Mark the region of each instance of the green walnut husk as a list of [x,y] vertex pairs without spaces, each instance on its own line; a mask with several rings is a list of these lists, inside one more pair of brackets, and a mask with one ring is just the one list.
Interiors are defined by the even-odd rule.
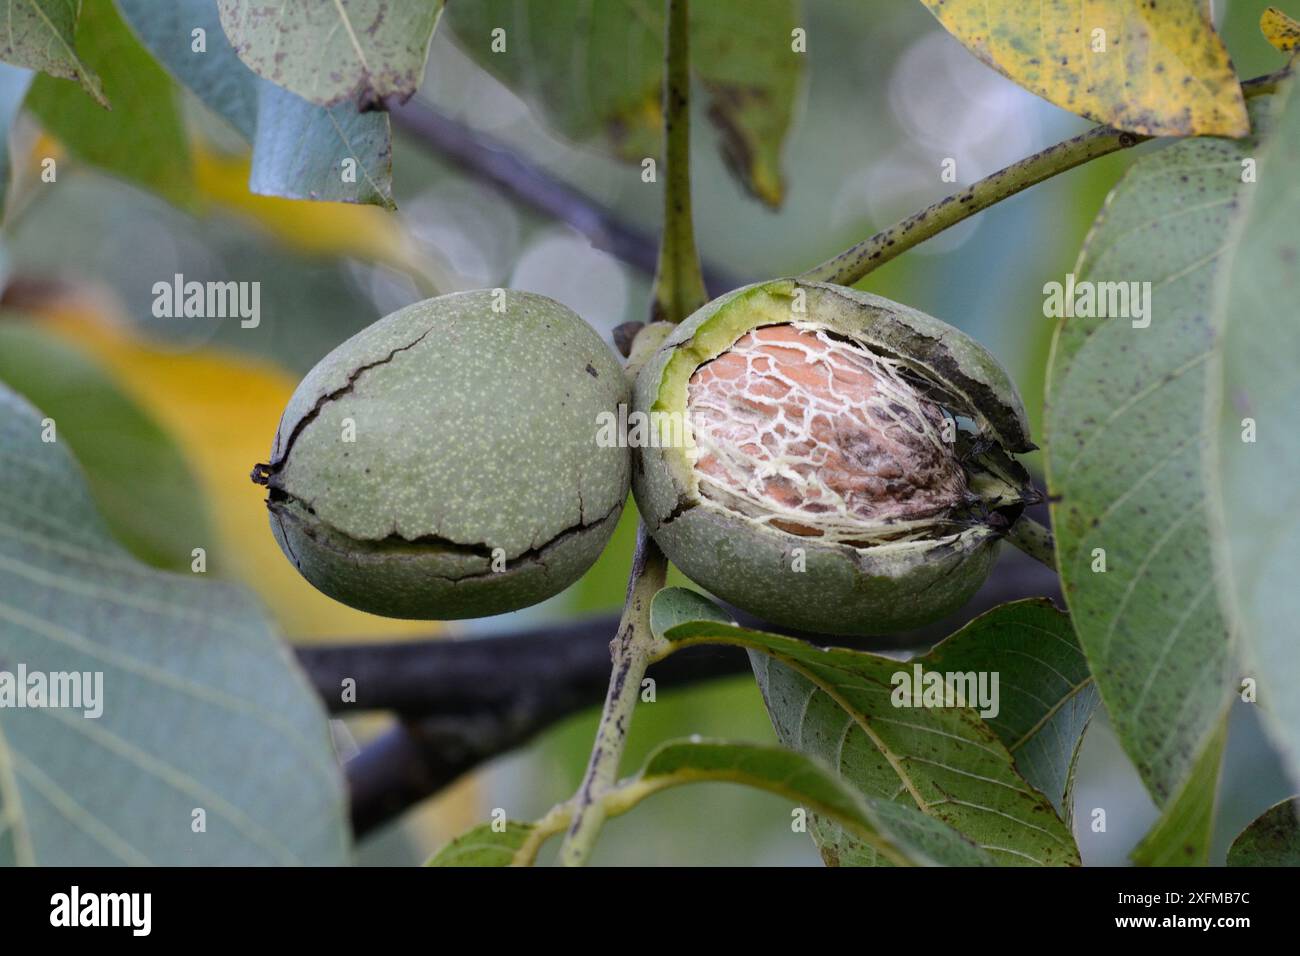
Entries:
[[598,420],[628,399],[628,385],[619,363],[597,333],[572,311],[545,297],[521,292],[484,290],[447,295],[411,305],[378,321],[330,352],[301,382],[283,414],[269,463],[255,467],[253,479],[267,486],[271,528],[286,555],[317,589],[355,608],[393,617],[441,620],[485,616],[530,606],[565,589],[596,560],[612,534],[629,489],[628,449],[597,444]]
[[733,501],[702,493],[693,428],[686,426],[687,442],[656,439],[637,442],[633,492],[649,531],[671,561],[694,582],[737,607],[782,627],[834,634],[881,634],[923,625],[953,612],[969,599],[987,578],[1001,537],[1036,494],[1025,471],[1010,455],[1033,450],[1022,401],[1005,371],[986,349],[958,330],[933,317],[878,296],[828,284],[783,278],[737,290],[704,306],[670,334],[637,375],[633,410],[652,422],[651,433],[687,416],[688,386],[694,373],[726,352],[751,330],[778,325],[818,331],[885,359],[932,408],[943,410],[955,434],[950,453],[965,484],[959,503],[921,520],[887,520],[846,533],[818,537],[815,528],[793,533],[771,524],[771,516],[744,510]]

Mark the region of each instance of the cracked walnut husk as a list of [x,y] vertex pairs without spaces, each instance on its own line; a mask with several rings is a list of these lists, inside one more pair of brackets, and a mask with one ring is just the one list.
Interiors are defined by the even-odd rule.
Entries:
[[284,412],[268,463],[256,465],[252,479],[267,488],[271,528],[284,553],[316,588],[363,611],[401,618],[452,619],[493,615],[535,604],[565,589],[595,561],[613,533],[629,488],[629,453],[625,447],[606,447],[596,442],[598,417],[627,401],[627,381],[615,356],[590,326],[563,305],[538,295],[500,289],[451,294],[413,304],[374,323],[333,350],[302,380]]

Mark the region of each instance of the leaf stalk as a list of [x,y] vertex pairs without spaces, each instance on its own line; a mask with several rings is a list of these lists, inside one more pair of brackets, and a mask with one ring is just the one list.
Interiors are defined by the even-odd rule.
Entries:
[[679,323],[708,300],[694,235],[690,175],[690,119],[689,0],[667,0],[665,72],[662,94],[665,150],[664,226],[655,278],[651,320]]
[[638,537],[623,615],[611,648],[613,664],[607,696],[588,765],[579,789],[572,802],[572,814],[568,832],[560,851],[560,861],[567,866],[581,865],[587,861],[608,813],[605,797],[615,786],[634,710],[648,665],[672,652],[671,645],[654,637],[650,625],[651,599],[666,584],[667,560],[642,523],[638,528]]

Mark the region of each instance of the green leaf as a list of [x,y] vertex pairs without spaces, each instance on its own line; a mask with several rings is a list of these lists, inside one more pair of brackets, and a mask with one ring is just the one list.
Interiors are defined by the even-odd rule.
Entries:
[[[194,476],[175,441],[96,364],[84,354],[10,313],[0,313],[0,380],[56,421],[59,440],[65,440],[86,472],[90,489],[111,533],[138,558],[154,566],[174,570],[190,569],[193,547],[205,547],[211,567],[215,540]],[[141,476],[149,477],[149,506],[141,506]]]
[[[333,107],[318,106],[256,75],[240,60],[221,28],[215,0],[175,0],[161,10],[155,0],[118,0],[123,16],[167,70],[254,145],[249,187],[253,193],[289,198],[370,203],[392,208],[391,144],[388,114],[382,111],[359,113],[350,102]],[[206,52],[192,51],[191,30],[205,29]],[[343,161],[351,159],[356,165],[355,179],[343,177]]]
[[[903,804],[866,800],[813,759],[780,747],[694,739],[666,742],[650,754],[639,773],[607,795],[607,812],[610,817],[626,813],[650,795],[671,787],[700,782],[731,782],[764,790],[808,807],[822,817],[837,821],[861,841],[896,862],[905,864],[992,865],[992,860],[951,828]],[[435,866],[485,866],[530,865],[542,841],[568,827],[569,815],[562,807],[537,823],[504,822],[477,826],[441,849],[427,864]]]
[[697,592],[687,588],[669,587],[658,591],[651,602],[650,623],[652,634],[659,639],[663,639],[667,631],[679,624],[702,621],[714,621],[726,624],[735,622],[713,602]]
[[[978,846],[952,826],[910,804],[866,797],[854,790],[855,795],[862,799],[870,809],[875,826],[914,864],[925,865],[969,867],[989,867],[998,865],[998,861],[985,849]],[[879,847],[864,841],[840,820],[828,817],[814,808],[812,818],[815,827],[833,826],[853,840],[834,845],[818,845],[824,861],[828,866],[855,865],[853,853],[872,854],[875,865],[891,865],[888,857]]]
[[0,216],[3,213],[10,183],[10,159],[9,138],[14,120],[19,112],[33,78],[32,71],[0,63]]
[[1273,133],[1257,153],[1257,182],[1243,186],[1242,215],[1229,244],[1211,313],[1220,338],[1220,351],[1209,364],[1208,430],[1211,441],[1207,453],[1215,529],[1215,561],[1223,605],[1233,624],[1247,676],[1255,678],[1263,720],[1286,760],[1294,780],[1300,780],[1300,657],[1296,642],[1296,620],[1300,618],[1300,594],[1294,578],[1300,566],[1300,481],[1300,436],[1295,417],[1300,405],[1300,379],[1295,368],[1300,351],[1300,327],[1296,320],[1297,287],[1300,282],[1300,241],[1295,228],[1300,205],[1295,183],[1300,179],[1300,95],[1293,80],[1278,97]]
[[1235,838],[1228,852],[1227,861],[1228,866],[1294,867],[1300,866],[1300,798],[1293,797],[1276,804],[1254,821]]
[[[387,113],[358,113],[348,104],[330,108],[313,108],[294,94],[266,82],[258,90],[258,133],[255,139],[249,185],[254,193],[292,198],[366,203],[396,208],[392,196],[390,127]],[[351,160],[355,165],[354,175],[344,178],[344,163]]]
[[426,862],[425,866],[444,867],[502,867],[514,864],[521,849],[537,829],[535,824],[504,820],[501,824],[487,823],[475,827],[450,842]]
[[866,798],[842,782],[832,771],[807,755],[779,747],[693,739],[666,743],[649,756],[637,780],[651,791],[684,783],[714,781],[738,783],[777,794],[804,805],[820,818],[833,820],[857,838],[894,862],[927,865],[994,865],[992,860],[952,828],[910,806]]
[[80,0],[0,0],[0,61],[40,71],[51,76],[75,81],[102,106],[108,105],[99,79],[88,65],[82,61],[74,47]]
[[[1199,139],[1175,144],[1139,158],[1112,192],[1088,238],[1075,271],[1079,282],[1150,282],[1146,319],[1066,317],[1057,327],[1048,373],[1046,418],[1048,482],[1063,590],[1081,643],[1119,739],[1159,806],[1164,806],[1184,785],[1218,722],[1231,687],[1232,663],[1228,633],[1216,599],[1202,455],[1208,437],[1202,424],[1213,341],[1208,305],[1215,274],[1227,245],[1225,236],[1241,197],[1241,160],[1255,153],[1257,140]],[[1262,120],[1261,99],[1251,100],[1256,125]]]
[[389,96],[405,99],[416,91],[422,79],[430,43],[443,7],[443,0],[335,0],[329,4],[313,0],[286,0],[275,5],[251,0],[217,0],[221,23],[240,58],[257,74],[317,105],[329,106],[348,101],[363,109],[377,107]]
[[[1029,786],[1016,770],[1013,756],[991,728],[969,706],[897,706],[898,675],[912,675],[912,665],[858,651],[818,648],[794,639],[710,621],[696,621],[670,627],[663,636],[674,644],[721,643],[750,648],[757,676],[781,743],[826,763],[870,801],[895,801],[949,825],[1002,864],[1078,864],[1078,853],[1071,834],[1046,797]],[[813,835],[831,863],[876,863],[878,856],[836,826],[819,820]],[[665,591],[654,600],[674,600]]]
[[[664,50],[664,4],[639,0],[605,0],[594,4],[558,3],[548,5],[544,16],[537,16],[537,8],[507,0],[451,4],[447,18],[461,45],[475,60],[529,100],[561,135],[584,141],[597,138],[622,160],[637,163],[660,154],[662,131],[661,91]],[[719,148],[732,173],[749,193],[773,208],[781,203],[784,191],[779,151],[789,130],[806,57],[792,50],[791,33],[796,24],[793,0],[710,0],[691,5],[690,53],[693,72],[708,97],[707,114],[720,135]],[[493,52],[493,30],[504,29],[505,51]]]
[[[170,0],[165,5],[153,0],[116,0],[121,15],[141,41],[174,78],[191,90],[205,105],[224,118],[250,142],[255,137],[257,116],[257,89],[262,81],[239,59],[222,30],[215,0]],[[192,30],[203,30],[203,51],[195,51]]]
[[[133,561],[109,536],[77,466],[62,441],[44,442],[42,415],[7,389],[0,388],[0,669],[12,673],[102,673],[101,716],[83,717],[84,709],[4,707],[0,717],[0,862],[71,866],[141,863],[215,865],[291,863],[338,865],[348,859],[345,796],[320,703],[246,591],[194,577],[162,573]],[[195,832],[196,810],[204,810],[206,830]],[[148,493],[151,476],[141,475],[141,493]]]
[[1005,604],[974,619],[921,659],[926,669],[947,672],[998,671],[1000,704],[999,714],[985,719],[1015,759],[1017,769],[1025,780],[1050,799],[1058,814],[1068,822],[1072,816],[1071,795],[1074,771],[1085,732],[1100,700],[1068,616],[1057,610],[1048,599],[1028,599]]
[[1187,866],[1207,864],[1213,835],[1216,797],[1227,733],[1226,711],[1180,789],[1166,805],[1160,818],[1131,854],[1133,862],[1140,866]]
[[1198,134],[1242,136],[1250,132],[1242,93],[1227,51],[1201,7],[1201,0],[1167,0],[1161,3],[1134,3],[1130,0],[1045,0],[1040,4],[990,3],[985,0],[922,0],[943,26],[983,61],[1027,89],[1072,112],[1118,128],[1152,136],[1186,136]]
[[[998,715],[985,719],[1014,757],[1022,777],[1051,800],[1061,818],[1070,819],[1070,789],[1083,735],[1100,700],[1068,617],[1045,599],[1028,599],[1007,604],[976,618],[920,659],[925,669],[958,672],[999,671],[1000,707]],[[667,587],[656,596],[651,607],[651,631],[661,639],[672,627],[689,622],[715,621],[730,625],[730,618],[712,602],[692,590]]]
[[191,203],[191,171],[186,133],[178,106],[175,85],[123,23],[110,0],[86,0],[77,27],[77,46],[86,62],[99,72],[114,109],[107,111],[75,87],[45,75],[36,77],[25,103],[46,130],[61,141],[74,156],[156,191],[181,207]]

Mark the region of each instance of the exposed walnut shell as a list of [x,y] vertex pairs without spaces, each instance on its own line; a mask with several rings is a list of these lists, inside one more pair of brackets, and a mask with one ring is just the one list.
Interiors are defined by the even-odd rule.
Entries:
[[776,279],[734,291],[709,303],[673,330],[637,373],[633,411],[671,426],[636,448],[632,481],[639,512],[656,541],[678,569],[712,594],[778,626],[823,633],[882,634],[923,625],[953,612],[977,591],[994,563],[999,540],[1035,494],[1027,473],[1010,455],[1033,449],[1022,402],[1010,378],[988,351],[960,330],[899,303],[853,289],[797,279]]
[[857,343],[821,329],[791,325],[766,326],[747,333],[729,349],[694,372],[688,386],[688,419],[696,445],[694,463],[702,493],[750,516],[795,534],[847,541],[881,533],[881,527],[934,516],[958,506],[966,495],[966,479],[952,449],[956,429],[937,404],[925,398],[902,376],[898,363],[877,355]]

